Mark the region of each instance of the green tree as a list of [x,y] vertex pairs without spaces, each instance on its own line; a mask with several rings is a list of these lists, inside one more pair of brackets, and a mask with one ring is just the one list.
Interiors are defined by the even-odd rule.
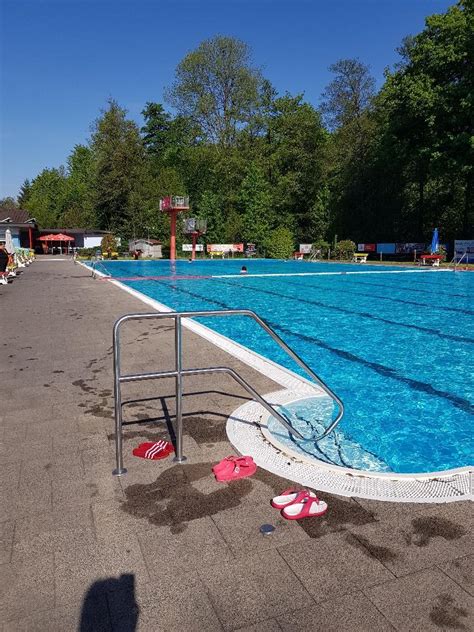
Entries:
[[24,181],[20,189],[17,199],[18,204],[19,208],[26,209],[29,197],[31,190],[31,184],[28,178],[24,180]]
[[222,206],[222,202],[218,194],[214,193],[213,191],[205,190],[202,194],[196,206],[197,208],[197,216],[202,219],[205,219],[207,223],[207,230],[205,238],[207,243],[218,243],[223,239],[225,230]]
[[28,201],[28,210],[31,216],[35,217],[38,223],[41,227],[52,228],[60,227],[60,218],[65,210],[67,191],[67,177],[64,167],[57,168],[45,169],[33,179]]
[[369,67],[357,59],[341,59],[328,68],[335,76],[323,93],[322,110],[325,115],[329,129],[334,129],[353,124],[361,119],[370,106],[375,93],[375,80],[370,74]]
[[268,185],[260,168],[256,164],[251,163],[248,168],[247,173],[241,185],[239,197],[239,205],[241,212],[242,221],[241,232],[241,237],[244,241],[255,242],[261,245],[266,239],[270,225],[271,197]]
[[320,115],[310,104],[304,102],[302,95],[292,96],[288,94],[275,100],[270,107],[263,154],[265,156],[263,164],[272,190],[272,201],[279,224],[295,230],[298,239],[312,239],[318,236],[314,231],[316,227],[314,220],[314,207],[318,200],[320,205],[324,202],[324,164],[327,140],[327,134],[323,128]]
[[[330,70],[335,76],[323,92],[321,108],[328,126],[331,131],[327,148],[326,181],[328,193],[326,205],[327,237],[338,232],[353,235],[360,234],[364,238],[365,231],[372,228],[371,206],[366,201],[371,189],[367,187],[369,154],[372,145],[375,126],[372,115],[375,82],[368,67],[357,59],[343,59],[330,66]],[[365,221],[365,217],[371,217],[370,221]]]
[[6,197],[2,199],[0,199],[0,210],[5,211],[9,211],[18,209],[19,207],[17,203],[13,197]]
[[93,191],[92,187],[94,172],[94,156],[90,147],[82,145],[76,145],[67,160],[67,176],[65,190],[65,196],[64,209],[59,220],[62,227],[67,228],[81,227],[90,229],[95,228],[97,222],[93,205]]
[[474,24],[472,3],[460,2],[445,13],[427,17],[425,30],[406,41],[400,51],[402,58],[396,70],[388,75],[380,97],[380,106],[386,110],[386,136],[392,156],[399,155],[404,181],[399,218],[410,226],[413,239],[427,239],[434,225],[440,226],[445,237],[469,236],[474,226],[474,156],[473,131],[474,109],[474,82],[472,68],[474,61]]
[[291,257],[294,251],[294,234],[287,228],[281,227],[273,230],[268,234],[265,243],[266,253],[270,258],[279,259],[286,259]]
[[140,189],[141,180],[146,172],[144,168],[145,157],[144,150],[137,125],[132,121],[126,119],[126,111],[119,106],[117,102],[111,99],[108,103],[108,107],[94,125],[91,144],[91,148],[94,154],[94,191],[93,200],[97,215],[98,224],[100,228],[122,234],[129,234],[129,228],[133,214],[137,212],[137,203],[140,207],[143,201],[134,196],[134,202],[132,206],[132,194]]
[[262,87],[262,78],[259,71],[251,65],[250,52],[248,47],[244,42],[231,37],[217,36],[201,43],[196,50],[189,53],[179,64],[176,70],[175,82],[167,94],[168,101],[183,115],[190,118],[202,131],[203,136],[209,141],[227,147],[235,143],[238,130],[249,122],[258,104]]

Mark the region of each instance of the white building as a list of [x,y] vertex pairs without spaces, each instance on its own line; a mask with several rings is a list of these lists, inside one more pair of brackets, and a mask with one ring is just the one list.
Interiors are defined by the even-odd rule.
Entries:
[[134,240],[129,240],[129,251],[132,253],[138,251],[140,251],[142,257],[149,258],[162,258],[162,247],[161,243],[157,240],[153,239],[138,239]]

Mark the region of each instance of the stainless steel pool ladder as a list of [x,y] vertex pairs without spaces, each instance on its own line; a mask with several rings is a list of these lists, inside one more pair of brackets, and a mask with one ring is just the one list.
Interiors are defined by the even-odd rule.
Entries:
[[[144,380],[175,377],[175,395],[176,407],[175,424],[176,452],[175,461],[182,462],[187,459],[183,454],[182,393],[182,381],[185,376],[219,373],[228,374],[235,380],[259,403],[271,414],[275,416],[290,433],[300,439],[304,439],[300,432],[293,428],[287,418],[278,411],[268,402],[245,380],[236,371],[229,367],[213,367],[182,369],[182,320],[185,318],[225,316],[246,316],[251,318],[261,326],[273,339],[314,381],[339,406],[338,414],[325,431],[318,437],[311,437],[315,442],[328,435],[338,424],[344,413],[344,406],[342,401],[323,381],[280,337],[277,333],[254,312],[250,310],[217,310],[215,311],[199,311],[154,313],[138,313],[124,315],[114,323],[113,333],[114,382],[116,467],[113,471],[114,475],[119,476],[125,474],[127,470],[123,466],[123,446],[121,384],[125,382],[136,382]],[[123,323],[133,320],[173,319],[175,323],[175,370],[121,375],[120,366],[120,329]]]
[[[92,273],[91,274],[94,279],[98,278],[97,277],[96,271],[99,271],[106,276],[109,277],[112,275],[110,273],[104,265],[101,260],[96,257],[91,257],[90,261]],[[102,268],[102,270],[99,269]]]
[[467,251],[466,250],[458,261],[456,258],[456,254],[453,258],[451,262],[452,263],[454,263],[454,270],[456,270],[457,266],[460,265],[464,258],[466,257],[466,264],[468,260],[467,254],[468,255]]

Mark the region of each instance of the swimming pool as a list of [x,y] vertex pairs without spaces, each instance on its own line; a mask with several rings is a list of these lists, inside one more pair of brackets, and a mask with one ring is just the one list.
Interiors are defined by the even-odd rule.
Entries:
[[[261,260],[208,261],[103,262],[110,274],[136,290],[179,311],[203,309],[252,309],[268,322],[345,402],[346,414],[338,427],[339,437],[369,455],[369,469],[402,473],[444,470],[474,464],[472,426],[474,407],[474,275],[467,273],[437,272],[373,266]],[[302,372],[254,322],[244,318],[203,319],[204,324],[296,372]],[[309,416],[311,407],[301,404],[293,410],[294,417]],[[244,262],[249,273],[243,276],[238,273]]]

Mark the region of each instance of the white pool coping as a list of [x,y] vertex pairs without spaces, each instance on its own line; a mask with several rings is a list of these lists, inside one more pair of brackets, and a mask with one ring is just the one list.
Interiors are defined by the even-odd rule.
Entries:
[[[473,499],[473,487],[474,465],[443,471],[407,474],[370,472],[341,467],[306,457],[281,444],[268,430],[267,423],[270,416],[267,410],[255,401],[250,401],[237,408],[228,418],[226,429],[229,440],[239,453],[252,455],[258,465],[278,475],[315,489],[344,496],[352,496],[375,500],[422,503],[442,503]],[[264,395],[265,399],[274,405],[286,404],[305,398],[326,395],[319,386],[271,360],[190,318],[181,320],[184,326],[282,386],[284,390]],[[175,312],[172,308],[96,270],[96,275],[128,293],[158,312]],[[82,262],[76,262],[90,271],[91,267]]]
[[[330,464],[305,456],[293,450],[276,439],[268,429],[269,413],[257,403],[252,401],[242,405],[232,413],[227,422],[227,433],[230,441],[239,453],[252,455],[257,465],[306,487],[339,495],[394,502],[429,503],[444,503],[465,500],[473,500],[472,488],[474,467],[462,467],[444,471],[410,474],[384,473],[357,470]],[[264,396],[273,406],[286,405],[309,396],[284,389]]]

